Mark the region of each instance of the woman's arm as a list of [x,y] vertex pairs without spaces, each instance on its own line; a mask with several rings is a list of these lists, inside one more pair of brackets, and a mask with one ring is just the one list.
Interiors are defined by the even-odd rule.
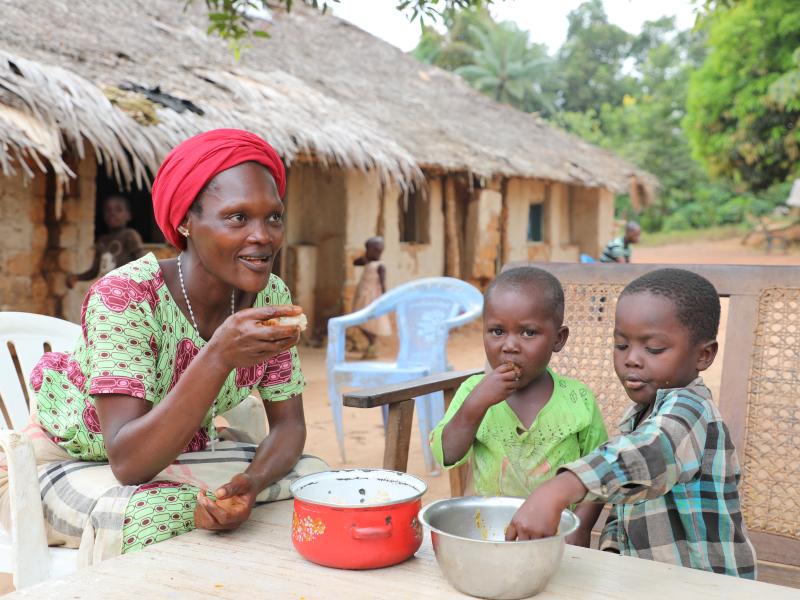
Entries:
[[299,329],[295,327],[264,326],[260,323],[271,318],[298,314],[301,308],[288,306],[268,306],[242,310],[228,318],[190,363],[175,385],[163,399],[154,406],[147,400],[121,395],[96,395],[95,400],[109,462],[115,475],[120,482],[131,485],[146,482],[170,464],[183,450],[197,431],[226,379],[233,369],[260,363],[293,347],[299,338]]
[[306,437],[306,429],[301,393],[287,400],[274,402],[265,400],[264,403],[269,424],[269,434],[260,444],[250,465],[244,472],[254,480],[256,494],[288,474],[301,457]]
[[163,400],[154,406],[148,400],[122,395],[98,395],[94,398],[109,460],[113,473],[120,482],[126,485],[134,485],[146,482],[174,461],[185,448],[195,434],[231,370],[207,345],[189,365],[176,384]]
[[270,428],[269,435],[260,443],[253,460],[244,473],[237,474],[227,483],[214,491],[215,499],[210,498],[204,489],[198,496],[195,512],[195,525],[199,528],[222,531],[236,529],[249,518],[253,506],[259,493],[271,484],[281,479],[296,465],[301,456],[305,441],[306,433],[302,402],[302,395],[298,394],[287,400],[276,402],[264,401]]

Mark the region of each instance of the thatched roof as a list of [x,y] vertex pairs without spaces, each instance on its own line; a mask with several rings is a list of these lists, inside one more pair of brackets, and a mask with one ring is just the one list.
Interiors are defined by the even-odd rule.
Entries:
[[[614,155],[544,123],[539,118],[496,103],[472,89],[457,76],[414,60],[394,47],[329,14],[324,15],[298,5],[288,14],[275,14],[273,23],[260,23],[272,38],[255,39],[238,64],[224,41],[206,36],[207,18],[199,0],[184,13],[182,0],[0,0],[0,167],[5,173],[28,164],[50,163],[59,177],[72,176],[61,155],[68,146],[82,154],[86,139],[100,160],[124,182],[143,186],[170,148],[190,135],[219,126],[254,130],[272,143],[288,163],[299,157],[366,170],[375,169],[405,185],[419,178],[423,168],[472,173],[483,177],[508,176],[539,178],[627,192],[633,180],[652,198],[657,182],[654,177]],[[135,91],[156,88],[173,99],[166,107]]]

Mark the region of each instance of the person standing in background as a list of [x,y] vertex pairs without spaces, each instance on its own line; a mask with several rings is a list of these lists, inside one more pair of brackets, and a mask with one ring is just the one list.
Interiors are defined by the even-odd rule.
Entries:
[[[353,261],[353,266],[363,266],[364,268],[356,290],[353,311],[359,310],[369,305],[379,297],[386,292],[386,270],[384,264],[380,261],[384,248],[384,241],[382,237],[376,236],[368,239],[365,243],[365,253]],[[392,334],[391,325],[388,315],[382,315],[363,324],[359,328],[364,334],[368,341],[368,345],[364,352],[362,358],[367,359],[377,358],[376,343],[378,336],[388,336]]]

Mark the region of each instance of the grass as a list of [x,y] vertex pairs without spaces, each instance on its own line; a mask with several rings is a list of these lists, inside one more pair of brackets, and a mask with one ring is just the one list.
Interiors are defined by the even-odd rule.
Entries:
[[705,229],[697,229],[650,233],[646,232],[642,232],[639,245],[649,247],[654,247],[673,244],[678,244],[707,241],[716,241],[741,237],[745,234],[748,229],[747,224],[736,224],[732,225],[717,226]]

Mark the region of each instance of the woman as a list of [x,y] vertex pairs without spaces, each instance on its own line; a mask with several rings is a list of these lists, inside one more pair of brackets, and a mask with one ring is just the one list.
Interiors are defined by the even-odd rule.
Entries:
[[[285,170],[275,151],[257,135],[237,130],[214,130],[184,141],[165,158],[152,187],[156,221],[169,242],[182,251],[176,259],[159,261],[151,254],[113,271],[93,284],[84,302],[81,319],[83,332],[73,353],[46,353],[31,375],[31,384],[37,395],[38,411],[28,431],[35,445],[50,543],[79,547],[83,564],[138,549],[198,527],[219,530],[233,530],[247,519],[254,502],[286,498],[292,478],[325,468],[319,459],[301,456],[306,434],[302,404],[303,380],[295,347],[300,333],[297,327],[265,325],[267,319],[300,314],[283,282],[270,271],[284,239],[281,196],[285,188]],[[245,399],[254,387],[264,401],[271,433],[258,445],[218,440],[213,419]]]

